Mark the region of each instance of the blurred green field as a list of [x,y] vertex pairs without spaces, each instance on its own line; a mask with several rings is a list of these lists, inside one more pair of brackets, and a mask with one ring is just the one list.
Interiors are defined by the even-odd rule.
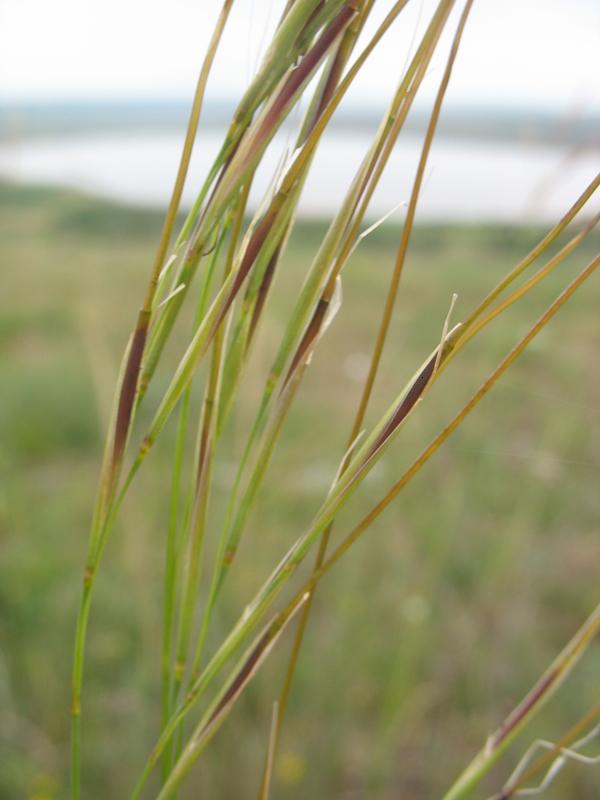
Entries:
[[[600,281],[597,275],[573,298],[498,386],[319,589],[285,729],[272,799],[314,798],[427,800],[438,797],[589,613],[598,599],[600,495]],[[157,212],[121,207],[57,190],[0,185],[0,195],[0,793],[1,800],[65,798],[67,791],[70,659],[75,615],[104,427],[118,360],[140,299],[162,218]],[[126,798],[158,731],[162,558],[172,429],[147,464],[127,503],[101,572],[93,612],[84,700],[84,798]],[[315,355],[251,521],[213,632],[213,645],[319,506],[336,471],[351,424],[398,239],[398,229],[390,225],[374,233],[355,253],[345,274],[343,307]],[[457,321],[537,240],[542,232],[528,227],[428,227],[416,229],[397,311],[368,420],[373,423],[438,341],[453,291],[458,293]],[[335,526],[340,536],[370,507],[574,274],[599,248],[600,236],[591,237],[538,291],[495,324],[453,363]],[[289,634],[268,662],[206,754],[181,796],[220,800],[256,798],[272,707],[288,657]],[[324,227],[304,222],[296,231],[269,304],[267,320],[247,370],[243,405],[236,408],[219,452],[212,516],[216,535],[222,506],[280,332]],[[599,697],[600,647],[596,643],[562,691],[494,771],[486,789],[498,789],[533,736],[557,739]],[[545,796],[554,800],[598,798],[599,768],[569,765]],[[171,345],[171,365],[182,346],[182,330]]]

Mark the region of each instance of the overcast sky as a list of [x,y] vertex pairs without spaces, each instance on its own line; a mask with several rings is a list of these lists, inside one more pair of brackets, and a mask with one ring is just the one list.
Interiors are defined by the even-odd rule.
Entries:
[[[0,99],[189,98],[220,0],[0,0]],[[600,94],[600,0],[475,0],[448,96],[449,103],[518,105],[598,113]],[[282,0],[236,0],[210,87],[211,96],[235,97],[255,66],[261,47],[276,21],[283,4]],[[384,45],[353,90],[354,102],[383,102],[403,68],[416,31],[422,31],[435,4],[432,0],[412,0],[388,34]],[[424,99],[431,97],[442,70],[441,55],[429,73]],[[378,0],[370,31],[391,5],[390,0]]]

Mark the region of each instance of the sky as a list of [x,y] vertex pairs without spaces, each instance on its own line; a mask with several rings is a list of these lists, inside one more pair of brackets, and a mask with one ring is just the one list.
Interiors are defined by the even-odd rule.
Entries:
[[[188,99],[192,93],[200,64],[221,0],[0,0],[0,100]],[[447,98],[447,104],[509,106],[552,109],[567,113],[600,113],[600,0],[475,0]],[[284,0],[236,0],[209,87],[209,97],[227,99],[238,96],[257,64],[260,52],[279,16]],[[375,105],[385,102],[402,71],[416,36],[424,28],[436,3],[432,0],[412,0],[387,35],[384,44],[352,89],[351,103]],[[431,99],[443,68],[443,49],[429,70],[421,102]],[[391,6],[391,0],[378,0],[366,36]],[[462,2],[458,3],[452,19],[455,24]]]

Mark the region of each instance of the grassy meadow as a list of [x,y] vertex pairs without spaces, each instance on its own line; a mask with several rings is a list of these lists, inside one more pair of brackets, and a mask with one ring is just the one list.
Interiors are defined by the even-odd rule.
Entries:
[[[439,797],[505,714],[525,693],[596,604],[600,555],[600,354],[600,281],[596,274],[557,316],[456,434],[319,588],[275,769],[273,799],[424,800]],[[0,799],[56,800],[67,796],[71,650],[89,522],[116,369],[141,296],[160,230],[162,213],[125,207],[53,189],[0,186]],[[90,634],[83,723],[85,800],[127,797],[159,730],[162,565],[174,427],[171,423],[126,502],[98,581]],[[292,541],[304,530],[332,482],[348,436],[378,321],[371,310],[383,301],[400,229],[389,223],[363,241],[344,272],[342,309],[317,350],[277,449],[211,634],[216,642]],[[439,341],[453,291],[459,295],[453,318],[458,321],[541,236],[535,228],[423,226],[416,228],[391,333],[368,419],[372,424]],[[478,338],[454,361],[337,522],[334,535],[342,536],[451,416],[574,274],[599,250],[596,233],[529,296]],[[278,692],[291,640],[288,632],[194,772],[181,797],[255,799],[269,730],[271,704]],[[223,505],[277,340],[324,229],[318,222],[298,225],[280,271],[245,377],[242,395],[219,445],[206,565],[210,566]],[[553,701],[489,777],[489,794],[499,788],[534,735],[556,740],[597,700],[600,648],[595,644]],[[544,796],[550,800],[598,798],[599,768],[569,765]],[[147,419],[168,376],[159,374],[143,415]],[[174,364],[184,340],[173,337],[166,360]],[[196,412],[206,373],[200,370],[193,393]]]

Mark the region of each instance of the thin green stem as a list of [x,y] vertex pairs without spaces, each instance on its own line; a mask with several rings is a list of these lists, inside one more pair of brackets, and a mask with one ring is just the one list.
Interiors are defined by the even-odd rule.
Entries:
[[[545,278],[567,258],[595,228],[600,220],[600,213],[594,217],[555,254],[526,281],[503,300],[486,313],[484,311],[484,304],[480,305],[481,310],[478,315],[472,313],[462,325],[452,350],[438,367],[432,379],[436,380],[447,367],[451,361],[471,339],[498,316],[520,299]],[[485,303],[485,310],[489,309],[489,304]],[[506,288],[510,284],[504,284]]]
[[[218,374],[218,363],[213,359],[201,411],[195,458],[194,483],[194,495],[182,584],[180,612],[175,652],[175,660],[172,691],[172,703],[176,705],[184,675],[198,589],[204,543],[204,539],[210,481],[212,411],[213,407],[210,401],[211,393],[215,391],[215,384]],[[232,219],[228,219],[225,223],[216,248],[212,256],[199,302],[196,318],[196,325],[204,317],[213,275],[220,259],[221,249]]]
[[174,225],[179,208],[199,123],[202,106],[207,83],[229,14],[233,4],[233,0],[224,0],[221,10],[206,53],[198,79],[192,104],[182,152],[174,185],[165,218],[158,248],[152,269],[143,307],[147,311],[151,310],[158,284],[159,276],[163,266],[171,238]]
[[[177,587],[176,581],[179,561],[178,535],[180,527],[179,506],[181,491],[181,478],[188,420],[191,393],[189,389],[183,396],[178,424],[174,457],[170,507],[165,559],[163,615],[162,676],[161,707],[161,715],[162,727],[166,724],[172,713],[172,696],[173,678],[171,668],[175,603]],[[166,778],[171,765],[168,752],[163,762],[163,783]]]

